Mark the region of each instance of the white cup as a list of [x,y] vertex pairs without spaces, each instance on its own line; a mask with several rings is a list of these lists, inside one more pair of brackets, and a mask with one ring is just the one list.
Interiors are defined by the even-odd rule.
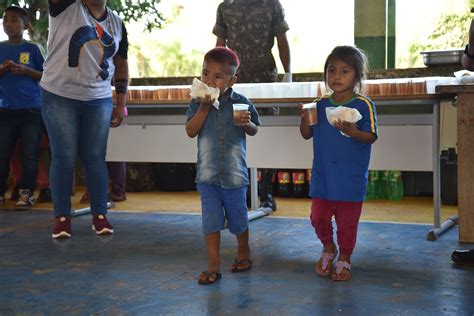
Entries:
[[305,119],[308,125],[314,125],[318,123],[317,110],[317,104],[318,103],[315,102],[311,103],[303,104],[303,109],[305,117]]
[[237,126],[242,126],[241,119],[242,115],[248,111],[249,104],[233,104],[233,113],[234,125]]

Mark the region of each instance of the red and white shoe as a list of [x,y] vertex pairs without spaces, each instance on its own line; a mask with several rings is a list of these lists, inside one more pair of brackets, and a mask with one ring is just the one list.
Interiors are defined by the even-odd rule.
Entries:
[[60,216],[55,218],[55,223],[53,229],[52,238],[56,239],[61,238],[70,238],[71,236],[71,224],[70,217],[64,216]]
[[93,215],[93,223],[92,228],[96,233],[98,235],[106,235],[113,234],[114,230],[113,227],[108,221],[105,215],[99,214],[101,215]]

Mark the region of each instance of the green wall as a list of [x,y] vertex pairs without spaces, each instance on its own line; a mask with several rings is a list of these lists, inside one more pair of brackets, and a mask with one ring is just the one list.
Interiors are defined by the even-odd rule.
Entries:
[[374,69],[387,68],[395,68],[395,18],[396,0],[355,0],[354,15],[355,24],[354,29],[354,37],[355,45],[364,50],[368,54],[370,68]]

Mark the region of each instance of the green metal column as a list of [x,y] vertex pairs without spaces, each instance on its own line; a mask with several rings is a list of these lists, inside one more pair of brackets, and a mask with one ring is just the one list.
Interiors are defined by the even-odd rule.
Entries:
[[370,67],[374,69],[379,68],[393,68],[395,64],[395,0],[354,0],[355,8],[354,16],[355,20],[354,36],[355,44],[366,52],[369,58]]
[[387,11],[387,52],[386,50],[387,56],[387,63],[386,68],[395,68],[396,52],[396,0],[388,0]]

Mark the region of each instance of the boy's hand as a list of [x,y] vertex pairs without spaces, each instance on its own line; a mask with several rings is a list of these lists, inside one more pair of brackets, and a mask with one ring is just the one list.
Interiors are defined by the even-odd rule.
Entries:
[[335,122],[335,127],[345,134],[351,137],[352,137],[356,134],[358,130],[355,123],[350,123],[345,121],[341,121],[339,120]]
[[24,65],[20,64],[13,63],[10,67],[9,69],[13,75],[19,76],[20,75],[27,75],[30,70],[30,68]]
[[3,66],[4,70],[10,70],[13,65],[15,65],[15,63],[11,60],[6,60],[2,63],[2,68]]
[[213,102],[216,100],[210,97],[212,96],[208,95],[207,95],[203,98],[199,98],[195,99],[199,102],[200,106],[200,108],[205,109],[203,110],[208,110],[213,106]]
[[251,119],[251,113],[249,111],[245,111],[240,117],[240,122],[242,126],[242,127],[246,127],[246,126],[250,125]]

